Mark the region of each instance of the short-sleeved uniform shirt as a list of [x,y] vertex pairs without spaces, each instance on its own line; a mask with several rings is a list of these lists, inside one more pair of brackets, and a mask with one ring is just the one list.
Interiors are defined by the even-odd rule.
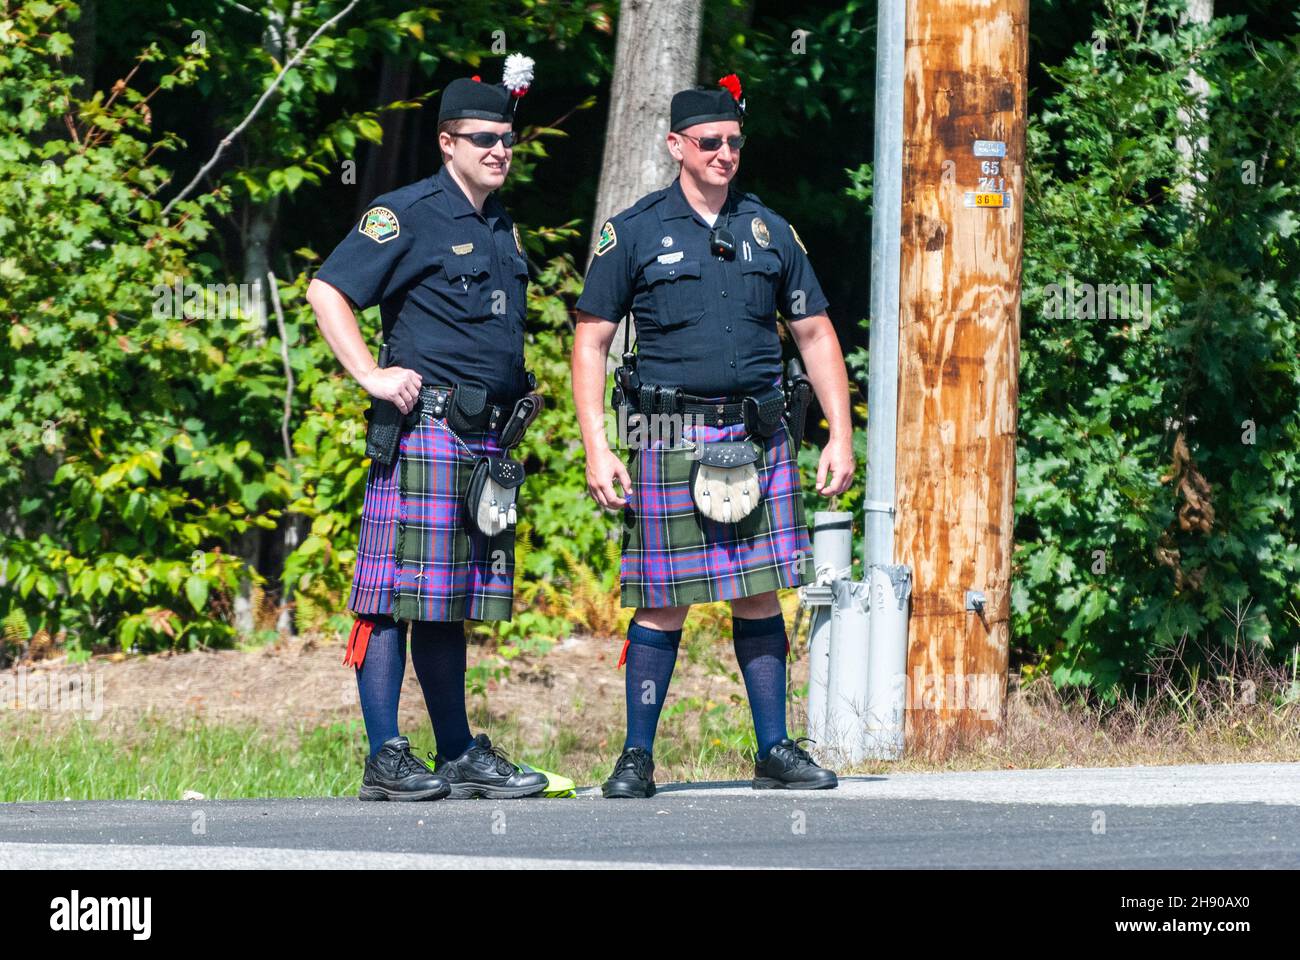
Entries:
[[577,309],[615,323],[631,310],[639,344],[638,372],[643,383],[680,387],[686,393],[707,397],[736,396],[759,392],[779,381],[782,353],[777,326],[777,310],[792,321],[823,312],[828,304],[795,228],[752,195],[733,190],[715,225],[728,227],[736,242],[736,257],[731,261],[710,252],[709,235],[713,228],[688,204],[677,179],[668,187],[650,194],[604,224]]
[[379,197],[315,274],[340,291],[361,309],[380,304],[384,340],[390,347],[390,364],[416,370],[425,385],[469,383],[485,386],[493,402],[509,402],[528,391],[523,359],[528,273],[517,231],[495,194],[489,196],[480,215],[445,167],[438,174]]

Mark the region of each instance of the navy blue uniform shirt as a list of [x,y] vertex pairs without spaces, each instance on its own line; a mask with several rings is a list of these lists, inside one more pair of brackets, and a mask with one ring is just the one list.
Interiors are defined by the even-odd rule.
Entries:
[[828,304],[795,229],[751,194],[732,191],[716,223],[731,230],[737,247],[734,261],[711,254],[708,239],[712,227],[691,208],[676,180],[667,188],[651,193],[604,225],[576,308],[614,323],[630,311],[634,317],[639,355],[638,368],[642,382],[683,388],[686,393],[708,397],[756,393],[780,380],[782,352],[776,317],[778,308],[787,319],[795,320],[823,312]]
[[493,402],[509,402],[528,391],[523,359],[528,273],[515,226],[494,194],[488,196],[480,216],[445,166],[438,174],[379,197],[318,270],[315,276],[339,290],[361,309],[380,304],[384,340],[390,347],[390,365],[411,368],[421,376],[423,385],[470,383],[486,387]]

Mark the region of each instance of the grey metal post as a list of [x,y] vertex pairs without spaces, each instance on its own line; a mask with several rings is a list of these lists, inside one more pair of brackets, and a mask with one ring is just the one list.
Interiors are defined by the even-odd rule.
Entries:
[[847,512],[818,511],[814,517],[813,548],[816,583],[803,588],[803,602],[811,611],[809,650],[808,737],[820,744],[824,736],[827,707],[827,689],[829,669],[831,622],[831,583],[837,579],[850,577],[853,550],[852,535],[852,514]]
[[[869,739],[877,740],[876,756],[891,755],[896,733],[901,739],[902,716],[888,687],[900,655],[906,672],[907,598],[900,609],[883,609],[879,626],[874,620],[870,589],[874,567],[893,565],[896,469],[898,365],[899,350],[904,58],[906,31],[906,0],[878,0],[878,16],[871,274],[867,484],[864,505],[864,581],[856,582],[846,577],[833,581],[825,739],[827,756],[853,765],[870,755]],[[878,659],[885,688],[872,695],[872,670]],[[869,708],[873,702],[888,722],[886,728],[873,728]],[[883,738],[887,749],[878,748]]]
[[864,508],[864,575],[872,564],[893,564],[893,523],[894,519],[900,300],[900,237],[901,233],[904,59],[906,24],[906,0],[879,0],[877,47],[873,182],[873,219],[871,269],[867,487]]
[[868,692],[865,714],[865,749],[867,757],[889,760],[901,759],[904,749],[905,712],[907,705],[907,619],[911,586],[910,569],[904,565],[874,565],[869,570],[871,640],[868,658]]
[[833,598],[827,699],[826,748],[820,753],[834,764],[856,764],[867,756],[866,741],[869,656],[869,640],[872,630],[868,583],[846,579],[836,579],[832,584]]

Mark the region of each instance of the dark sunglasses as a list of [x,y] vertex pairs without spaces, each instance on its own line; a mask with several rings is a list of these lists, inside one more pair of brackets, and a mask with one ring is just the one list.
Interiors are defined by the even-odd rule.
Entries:
[[[702,151],[711,152],[721,149],[723,138],[717,137],[696,137],[684,134],[678,134],[688,139],[694,141]],[[742,134],[726,138],[727,145],[734,151],[739,151],[745,144],[747,136]]]
[[518,141],[514,130],[501,134],[483,131],[470,133],[452,133],[451,136],[465,138],[478,148],[490,149],[500,140],[505,148],[509,149]]

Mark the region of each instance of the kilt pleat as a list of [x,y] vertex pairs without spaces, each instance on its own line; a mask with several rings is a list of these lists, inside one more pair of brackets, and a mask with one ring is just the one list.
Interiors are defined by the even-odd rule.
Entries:
[[372,461],[364,495],[358,551],[349,607],[356,614],[389,616],[401,620],[509,620],[512,614],[515,541],[513,530],[488,538],[469,523],[463,506],[473,466],[480,456],[501,454],[495,431],[458,435],[442,420],[424,419],[403,432],[396,461],[387,467]]
[[[783,426],[772,437],[762,441],[764,455],[758,472],[762,503],[739,523],[726,524],[705,518],[694,505],[690,490],[691,459],[685,446],[670,447],[660,441],[634,453],[628,465],[633,489],[623,513],[621,604],[626,607],[656,608],[729,600],[802,585],[811,578],[811,542],[806,525],[798,468],[787,427]],[[743,424],[719,427],[687,424],[682,439],[697,442],[741,441],[746,436]]]

